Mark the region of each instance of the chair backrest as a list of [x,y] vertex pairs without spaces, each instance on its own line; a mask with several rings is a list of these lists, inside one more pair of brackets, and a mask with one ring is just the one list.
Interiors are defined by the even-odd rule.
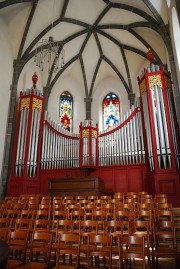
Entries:
[[35,219],[33,222],[33,226],[34,230],[49,231],[50,229],[51,223],[50,219]]
[[20,214],[20,218],[22,218],[33,219],[35,214],[35,211],[33,210],[27,209],[23,209],[25,210],[22,210]]
[[175,226],[173,221],[165,221],[163,220],[154,222],[154,238],[155,248],[157,248],[161,245],[165,246],[165,245],[171,248],[177,249],[176,248],[177,244],[176,243]]
[[141,259],[143,264],[143,267],[141,268],[145,269],[145,239],[144,237],[140,237],[136,235],[131,235],[129,236],[120,238],[120,258],[123,262],[124,259],[130,259],[134,258]]
[[[30,257],[29,261],[31,262],[39,260],[41,262],[45,263],[48,268],[49,265],[51,253],[52,241],[52,233],[51,233],[47,231],[35,231],[31,234],[30,241]],[[38,257],[37,255],[38,252]]]
[[76,210],[72,212],[71,217],[72,220],[84,220],[85,218],[85,211],[83,210]]
[[69,232],[73,232],[74,222],[75,221],[69,220],[59,220],[57,221],[57,225],[56,227],[57,233],[66,232],[66,233]]
[[17,229],[13,231],[9,231],[8,237],[7,240],[8,245],[11,250],[10,253],[10,258],[15,260],[18,259],[22,261],[23,262],[25,262],[26,258],[26,254],[28,239],[29,231],[24,229]]
[[97,221],[93,220],[83,220],[85,221],[81,221],[80,224],[80,234],[83,236],[85,236],[89,234],[90,233],[98,234],[97,233],[97,223],[98,225]]
[[115,217],[114,218],[115,220],[124,221],[130,221],[132,216],[132,215],[131,211],[127,210],[117,210],[115,213]]
[[109,220],[111,221],[106,221],[104,225],[105,234],[109,234],[115,236],[115,235],[122,236],[123,236],[124,223],[123,221],[113,220]]
[[[112,260],[112,236],[108,235],[98,235],[90,234],[88,237],[88,268],[90,268],[90,263],[93,262],[93,258],[92,260],[91,257],[102,257],[107,258],[107,263],[108,263],[107,267],[110,268],[111,268]],[[102,266],[100,265],[102,264],[98,264],[98,267]],[[98,260],[100,260],[99,258]],[[91,267],[93,267],[92,265]],[[104,267],[104,264],[103,265]]]
[[29,231],[32,227],[32,219],[18,218],[20,219],[16,219],[15,223],[15,227],[13,228],[18,229],[25,229]]
[[154,220],[156,221],[163,220],[167,220],[172,221],[173,219],[173,215],[172,210],[155,210],[154,213]]
[[[80,260],[80,243],[81,243],[80,239],[80,235],[75,234],[71,233],[63,233],[63,232],[59,234],[58,239],[58,249],[56,257],[56,265],[60,265],[60,269],[61,267],[61,265],[70,265],[70,267],[75,268],[79,268]],[[69,259],[69,255],[70,255],[74,258],[73,259]],[[67,255],[68,259],[66,257]]]
[[48,210],[37,210],[36,215],[36,219],[50,219],[50,213],[52,213]]

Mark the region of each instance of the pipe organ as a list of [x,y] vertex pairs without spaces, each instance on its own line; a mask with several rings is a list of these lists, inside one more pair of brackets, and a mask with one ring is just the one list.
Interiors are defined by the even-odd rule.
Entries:
[[157,65],[152,63],[148,68],[144,70],[141,77],[138,78],[139,82],[140,92],[142,99],[144,119],[144,124],[146,133],[147,145],[147,152],[149,163],[150,170],[153,171],[158,169],[162,169],[175,168],[180,169],[180,157],[177,128],[175,112],[173,100],[173,96],[171,82],[169,73],[164,70]]
[[[169,75],[160,70],[159,66],[152,64],[139,79],[139,83],[142,105],[140,103],[140,99],[123,115],[121,115],[119,123],[110,129],[104,131],[98,132],[98,125],[95,126],[92,120],[86,120],[80,124],[80,134],[71,133],[52,120],[48,112],[43,110],[43,97],[40,92],[36,89],[29,90],[21,93],[20,98],[16,155],[15,162],[15,176],[23,176],[36,177],[39,169],[45,170],[50,169],[73,168],[90,168],[100,166],[125,165],[145,163],[146,153],[149,163],[150,172],[156,169],[164,169],[176,166],[180,169],[179,146],[177,136],[173,102],[172,90]],[[143,125],[145,130],[145,136],[143,133]],[[38,155],[41,161],[38,163]]]
[[[8,186],[8,194],[13,193],[12,189],[17,188],[16,195],[19,193],[29,193],[32,187],[37,194],[41,187],[45,174],[47,182],[53,173],[60,178],[65,177],[67,171],[72,173],[72,170],[81,173],[80,169],[86,169],[91,172],[93,176],[106,178],[108,186],[114,191],[118,186],[118,191],[129,186],[134,186],[134,175],[136,175],[136,182],[141,189],[146,185],[146,189],[150,192],[167,193],[174,198],[173,203],[179,206],[180,202],[179,199],[180,195],[179,188],[180,152],[180,142],[171,82],[170,74],[161,67],[155,64],[151,57],[150,66],[144,70],[138,80],[140,95],[135,104],[124,115],[120,115],[119,123],[107,130],[103,131],[98,131],[98,126],[94,124],[92,120],[84,120],[79,127],[79,133],[71,133],[52,120],[48,112],[44,110],[44,96],[36,89],[37,75],[34,75],[33,85],[32,89],[21,92],[19,104],[12,172]],[[132,171],[131,178],[129,178],[130,171]],[[124,183],[119,181],[124,180]]]

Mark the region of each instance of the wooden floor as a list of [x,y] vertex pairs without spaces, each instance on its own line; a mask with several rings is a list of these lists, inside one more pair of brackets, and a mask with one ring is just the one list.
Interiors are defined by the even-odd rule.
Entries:
[[[159,259],[158,265],[158,269],[180,269],[180,261],[178,262],[177,260],[177,262],[173,259],[168,258],[166,259]],[[131,266],[131,269],[142,269],[142,263],[139,261],[134,261]],[[155,269],[155,265],[150,264],[149,265],[147,260],[146,267],[148,269]],[[118,268],[118,266],[116,262],[113,262],[113,266],[112,269],[114,269]],[[79,269],[86,269],[86,266],[82,264],[81,264]],[[130,268],[125,266],[124,269],[128,269]],[[23,269],[23,266],[20,267]],[[53,265],[51,268],[53,269]]]

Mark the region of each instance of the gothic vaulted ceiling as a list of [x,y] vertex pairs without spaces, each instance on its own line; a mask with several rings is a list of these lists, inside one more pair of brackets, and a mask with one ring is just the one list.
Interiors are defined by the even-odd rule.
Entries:
[[[134,87],[134,81],[137,80],[138,73],[143,69],[147,59],[146,53],[150,46],[154,52],[156,61],[160,64],[166,62],[166,50],[168,33],[166,8],[166,1],[162,0],[155,1],[145,0],[38,0],[21,0],[17,1],[11,0],[6,1],[0,1],[0,13],[4,18],[8,26],[10,36],[12,41],[13,57],[19,61],[18,71],[20,75],[24,67],[30,63],[32,64],[35,52],[36,44],[43,39],[47,39],[52,35],[54,39],[54,46],[58,46],[60,52],[62,44],[65,51],[65,63],[63,68],[54,73],[53,68],[49,74],[45,68],[43,75],[43,84],[48,87],[49,94],[57,81],[65,76],[69,76],[76,77],[83,85],[84,93],[84,97],[92,97],[97,86],[101,81],[107,77],[113,77],[121,81],[123,89],[127,92],[129,96],[135,92]],[[156,3],[155,7],[152,2]]]

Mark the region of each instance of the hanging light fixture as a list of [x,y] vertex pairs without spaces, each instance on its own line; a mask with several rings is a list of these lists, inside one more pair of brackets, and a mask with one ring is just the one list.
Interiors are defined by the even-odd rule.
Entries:
[[[34,61],[39,68],[43,71],[44,70],[44,66],[47,65],[48,69],[49,74],[50,72],[53,67],[55,73],[61,68],[63,68],[65,61],[65,51],[62,44],[59,45],[59,42],[54,40],[53,35],[52,35],[47,39],[42,39],[42,41],[38,42],[36,48],[35,54]],[[55,0],[54,0],[53,4],[52,15],[51,32],[53,29],[53,18],[54,6]]]
[[54,41],[55,43],[53,36],[49,36],[49,38],[47,39],[42,39],[42,41],[38,42],[37,45],[35,54],[34,61],[39,68],[43,71],[44,70],[44,66],[47,65],[48,67],[48,72],[50,73],[51,68],[53,67],[55,73],[61,68],[63,68],[65,61],[65,51],[63,47],[63,45],[54,45]]

